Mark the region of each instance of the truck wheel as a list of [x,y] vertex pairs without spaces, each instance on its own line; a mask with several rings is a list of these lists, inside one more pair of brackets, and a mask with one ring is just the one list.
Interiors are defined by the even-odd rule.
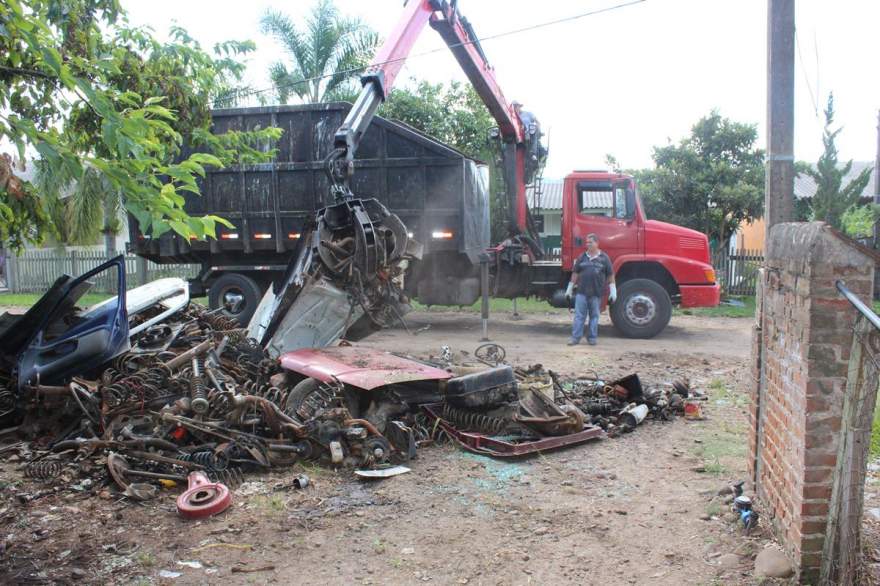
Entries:
[[623,283],[619,289],[617,298],[610,308],[611,319],[615,326],[625,337],[632,338],[647,339],[655,336],[665,328],[671,318],[672,306],[670,298],[666,290],[656,282],[648,279],[633,279]]
[[236,273],[224,273],[211,284],[209,295],[209,304],[212,309],[223,308],[223,314],[237,319],[242,326],[247,326],[259,303],[263,293],[262,288],[252,279],[248,276]]

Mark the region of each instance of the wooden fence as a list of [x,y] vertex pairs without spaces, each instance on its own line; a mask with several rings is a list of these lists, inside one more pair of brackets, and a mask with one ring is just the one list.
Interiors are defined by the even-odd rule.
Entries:
[[[174,277],[189,278],[197,275],[201,266],[194,264],[173,264],[161,265],[140,259],[136,256],[121,251],[109,256],[102,250],[79,250],[61,251],[51,250],[28,250],[17,256],[11,254],[7,259],[7,288],[14,293],[44,293],[58,277],[64,274],[76,277],[100,265],[109,259],[121,254],[125,255],[126,277],[127,288],[131,288],[140,284],[138,277],[138,262],[145,263],[145,282],[165,277]],[[108,273],[96,276],[91,292],[114,293],[116,288],[116,276]]]
[[763,251],[743,249],[732,252],[725,250],[715,253],[712,259],[718,281],[722,288],[722,292],[727,295],[740,295],[747,296],[756,294],[758,271],[764,262]]

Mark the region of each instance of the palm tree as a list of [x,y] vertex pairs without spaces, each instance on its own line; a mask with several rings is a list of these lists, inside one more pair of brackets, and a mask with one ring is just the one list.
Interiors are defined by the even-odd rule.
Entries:
[[350,82],[368,62],[378,44],[378,35],[367,27],[361,20],[341,16],[332,0],[317,0],[305,24],[305,30],[298,30],[289,17],[277,11],[268,9],[261,20],[261,32],[271,35],[284,46],[292,61],[290,67],[278,61],[270,67],[270,76],[281,103],[286,103],[293,93],[305,102],[315,103],[330,100],[336,95],[350,93]]
[[102,234],[107,254],[115,254],[115,236],[123,228],[120,221],[121,201],[119,192],[114,189],[103,175],[95,168],[87,167],[78,180],[73,180],[57,167],[50,165],[43,160],[37,160],[34,184],[42,195],[46,203],[46,207],[56,231],[55,235],[59,244],[94,244]]

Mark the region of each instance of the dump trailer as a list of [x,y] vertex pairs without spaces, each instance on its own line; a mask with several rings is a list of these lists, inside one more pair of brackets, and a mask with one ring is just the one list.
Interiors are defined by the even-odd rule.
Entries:
[[[352,106],[345,103],[214,110],[212,114],[214,133],[271,126],[284,129],[272,163],[211,169],[201,183],[201,196],[188,195],[185,210],[192,215],[216,214],[232,222],[233,228],[218,225],[216,240],[187,241],[170,231],[156,239],[142,233],[135,219],[130,218],[130,251],[158,263],[196,263],[202,266],[198,276],[190,281],[192,296],[208,294],[211,308],[224,307],[246,324],[270,283],[285,271],[307,223],[314,219],[316,211],[334,203],[324,162],[333,147],[333,136]],[[488,167],[404,124],[376,117],[363,137],[355,159],[357,170],[351,185],[361,197],[375,197],[402,220],[411,237],[423,245],[422,259],[409,268],[404,283],[406,292],[427,304],[470,305],[479,298],[479,257],[490,245]]]

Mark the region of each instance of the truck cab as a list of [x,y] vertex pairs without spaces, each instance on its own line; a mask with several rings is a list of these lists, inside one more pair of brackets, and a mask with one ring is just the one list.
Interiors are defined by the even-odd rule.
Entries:
[[683,307],[716,306],[720,300],[720,292],[711,263],[709,244],[706,235],[690,229],[646,218],[634,178],[628,175],[603,171],[576,171],[565,177],[563,189],[562,237],[562,272],[568,279],[575,261],[586,249],[586,237],[592,233],[598,236],[601,249],[609,255],[613,265],[618,291],[617,301],[609,307],[613,323],[626,337],[647,338],[655,336],[669,323],[673,304]]

